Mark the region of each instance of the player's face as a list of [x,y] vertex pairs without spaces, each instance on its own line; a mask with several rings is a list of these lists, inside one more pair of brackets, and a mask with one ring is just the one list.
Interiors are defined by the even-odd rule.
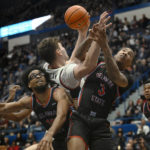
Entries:
[[69,57],[66,51],[66,50],[60,42],[58,43],[59,49],[60,50],[62,55],[66,61],[70,58]]
[[39,87],[42,86],[46,85],[46,79],[44,75],[44,73],[39,70],[34,70],[30,72],[28,76],[28,80],[29,88]]
[[115,56],[116,61],[120,64],[121,64],[122,68],[125,69],[126,69],[132,65],[132,63],[134,56],[134,52],[129,48],[124,48],[120,50]]
[[150,98],[150,83],[148,83],[144,85],[144,95],[147,100],[149,100]]

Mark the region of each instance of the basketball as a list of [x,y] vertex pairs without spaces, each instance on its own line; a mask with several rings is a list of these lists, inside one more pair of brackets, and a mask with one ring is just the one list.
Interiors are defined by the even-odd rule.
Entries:
[[72,29],[77,29],[75,30],[83,28],[85,24],[86,25],[88,23],[89,19],[90,18],[88,13],[86,9],[84,7],[77,5],[76,5],[69,7],[66,11],[64,17],[66,24]]

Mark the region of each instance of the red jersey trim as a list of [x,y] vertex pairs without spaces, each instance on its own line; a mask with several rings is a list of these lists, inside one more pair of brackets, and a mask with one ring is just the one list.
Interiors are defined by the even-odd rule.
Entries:
[[149,103],[147,101],[147,108],[150,113]]
[[50,87],[49,90],[49,95],[47,100],[45,104],[41,104],[41,102],[36,98],[37,103],[43,107],[45,107],[49,104],[51,95],[52,90],[51,89]]
[[80,138],[83,142],[85,145],[85,150],[88,150],[88,146],[89,147],[82,137],[80,136],[69,136],[69,140],[71,138]]
[[63,83],[61,79],[61,75],[63,70],[62,70],[59,77],[60,82],[65,88],[69,90],[73,90],[77,88],[78,86],[74,88],[71,88],[67,86]]
[[79,107],[81,102],[83,91],[84,86],[81,90],[79,97],[78,104]]

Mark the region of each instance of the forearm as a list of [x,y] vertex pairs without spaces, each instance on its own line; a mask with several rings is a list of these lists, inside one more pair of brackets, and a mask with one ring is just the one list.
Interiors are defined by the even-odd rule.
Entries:
[[22,120],[28,116],[29,116],[32,110],[26,109],[23,110],[18,112],[1,115],[4,116],[2,117],[8,120],[10,120],[18,122]]
[[102,47],[104,55],[106,66],[107,73],[110,79],[114,82],[119,86],[125,87],[126,85],[127,87],[128,82],[125,76],[123,75],[122,74],[119,69],[117,64],[112,55],[111,49],[110,48],[108,44],[104,44],[106,45]]
[[14,112],[19,111],[23,108],[15,107],[11,108],[13,107],[3,107],[5,108],[0,108],[0,113],[3,114],[13,113]]
[[93,41],[90,48],[89,49],[89,50],[86,56],[84,64],[88,67],[91,68],[96,67],[98,60],[98,58],[100,54],[100,47],[98,43],[94,41]]
[[66,116],[57,116],[53,122],[52,126],[50,127],[47,133],[49,135],[52,137],[55,135],[62,126],[66,120]]
[[79,60],[82,61],[85,59],[85,55],[87,51],[88,51],[90,46],[92,42],[92,40],[88,38],[83,41],[82,39],[82,42],[80,42],[79,46],[74,50],[72,56],[71,55],[71,60],[75,59],[74,58]]
[[118,77],[119,73],[120,72],[118,67],[112,55],[111,50],[108,44],[105,44],[107,45],[102,48],[103,50],[105,60],[107,72],[108,74],[108,76],[110,76],[114,78],[114,80]]
[[18,103],[16,102],[11,102],[9,103],[1,103],[0,106],[0,112],[1,114],[6,113],[10,113],[20,111],[24,108],[23,105],[18,105]]
[[9,96],[6,100],[5,102],[7,103],[13,100],[15,98],[13,98]]
[[96,68],[98,59],[100,52],[100,48],[98,44],[94,41],[93,41],[90,48],[88,54],[87,52],[86,57],[84,61],[82,61],[84,62],[78,65],[78,66],[74,68],[74,75],[77,80],[79,80],[83,77],[90,73],[91,72]]
[[87,34],[87,30],[83,31],[80,31],[79,29],[78,34],[78,38],[74,49],[71,56],[70,60],[73,60],[71,61],[78,59],[76,60],[82,61],[83,58],[80,57],[80,54],[83,55],[82,50],[80,47],[80,46],[82,43],[86,38]]
[[6,120],[11,120],[17,122],[21,121],[22,119],[19,118],[15,115],[17,114],[11,113],[7,114],[3,114],[2,117],[3,118],[8,119]]

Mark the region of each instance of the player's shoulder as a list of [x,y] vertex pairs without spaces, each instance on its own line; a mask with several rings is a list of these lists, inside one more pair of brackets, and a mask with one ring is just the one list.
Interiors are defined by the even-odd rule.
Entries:
[[63,87],[57,86],[56,88],[55,86],[54,92],[58,94],[66,93],[66,91]]

